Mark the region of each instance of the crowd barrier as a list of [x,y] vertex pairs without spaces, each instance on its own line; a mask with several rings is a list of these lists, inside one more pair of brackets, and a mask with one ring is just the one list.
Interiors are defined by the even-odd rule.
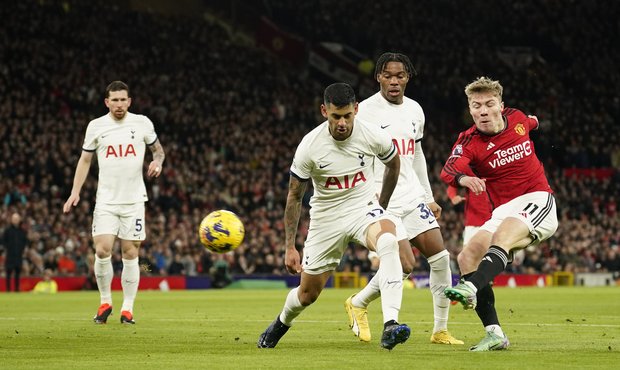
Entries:
[[[494,279],[494,287],[516,287],[535,286],[539,287],[554,286],[611,286],[620,285],[620,279],[616,279],[612,273],[583,273],[557,272],[553,274],[501,274]],[[140,278],[139,290],[159,290],[210,289],[213,285],[212,279],[208,276],[144,276]],[[244,289],[267,289],[295,287],[299,285],[299,276],[257,275],[234,276],[229,288]],[[370,276],[353,272],[337,272],[328,281],[326,287],[339,288],[361,288],[367,284]],[[54,277],[60,291],[92,290],[97,288],[95,284],[84,276],[76,277]],[[404,285],[409,288],[429,288],[429,276],[422,274],[412,274]],[[39,280],[43,280],[39,277],[21,277],[20,282],[20,291],[31,291]],[[122,290],[120,277],[114,277],[112,283],[112,290]],[[6,278],[1,278],[0,283],[0,291],[6,292]],[[458,284],[459,276],[453,275],[453,285]]]

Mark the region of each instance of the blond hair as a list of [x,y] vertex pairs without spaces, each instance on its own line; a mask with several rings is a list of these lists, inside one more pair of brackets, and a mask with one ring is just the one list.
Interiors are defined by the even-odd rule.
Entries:
[[484,77],[478,77],[478,78],[466,86],[464,91],[469,101],[472,95],[478,93],[487,93],[489,92],[498,97],[500,102],[502,101],[503,88],[499,81],[490,79],[489,77]]

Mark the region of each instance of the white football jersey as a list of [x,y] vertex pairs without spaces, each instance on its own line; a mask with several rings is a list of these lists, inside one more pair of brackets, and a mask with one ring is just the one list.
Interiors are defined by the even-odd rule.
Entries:
[[357,211],[364,210],[368,203],[376,199],[374,172],[374,166],[377,158],[381,161],[387,163],[397,155],[397,151],[388,134],[379,128],[356,118],[354,124],[351,136],[343,141],[336,141],[329,132],[328,121],[324,122],[304,136],[296,151],[290,170],[292,175],[302,180],[311,179],[315,190],[310,202],[311,207],[310,214],[311,219],[332,219],[337,220]]
[[[422,140],[425,121],[424,113],[421,106],[414,100],[404,97],[403,104],[391,104],[378,92],[359,104],[358,117],[375,125],[391,136],[400,156],[401,163],[399,180],[389,204],[389,209],[407,209],[417,206],[421,200],[432,198],[432,194],[427,194],[414,170],[415,144]],[[380,163],[375,163],[375,173],[376,189],[380,189],[383,177],[384,165]]]
[[108,114],[90,121],[87,128],[82,149],[89,152],[96,152],[99,169],[98,184],[96,202],[108,204],[128,204],[148,201],[148,198],[142,172],[146,146],[154,144],[157,139],[153,124],[146,116],[127,112],[126,116],[120,121],[116,121]]

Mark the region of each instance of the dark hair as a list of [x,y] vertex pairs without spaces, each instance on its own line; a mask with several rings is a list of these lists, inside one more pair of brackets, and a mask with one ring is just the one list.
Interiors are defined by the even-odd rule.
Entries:
[[128,86],[126,83],[117,80],[112,82],[107,86],[106,91],[106,98],[109,98],[110,92],[116,91],[120,91],[125,90],[128,94],[128,98],[130,95],[130,91]]
[[375,77],[383,72],[387,63],[392,62],[399,62],[403,64],[405,70],[410,78],[418,74],[414,67],[409,58],[405,55],[400,53],[390,52],[386,52],[381,55],[378,59],[375,66]]
[[327,105],[332,104],[336,107],[344,107],[355,103],[356,101],[355,93],[353,89],[349,84],[343,83],[335,83],[330,85],[325,89],[324,94],[324,104]]

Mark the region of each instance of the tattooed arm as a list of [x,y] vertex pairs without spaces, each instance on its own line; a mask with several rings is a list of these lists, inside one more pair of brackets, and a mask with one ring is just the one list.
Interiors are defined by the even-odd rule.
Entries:
[[290,175],[289,188],[284,216],[285,234],[285,249],[286,247],[285,261],[286,267],[289,272],[293,274],[301,272],[300,257],[299,253],[295,247],[295,243],[301,211],[302,201],[307,185],[307,181],[301,181],[297,178]]
[[157,177],[161,174],[162,168],[163,163],[165,159],[165,153],[163,148],[158,138],[153,144],[149,146],[150,149],[153,155],[153,159],[150,163],[148,168],[147,175],[150,177]]

